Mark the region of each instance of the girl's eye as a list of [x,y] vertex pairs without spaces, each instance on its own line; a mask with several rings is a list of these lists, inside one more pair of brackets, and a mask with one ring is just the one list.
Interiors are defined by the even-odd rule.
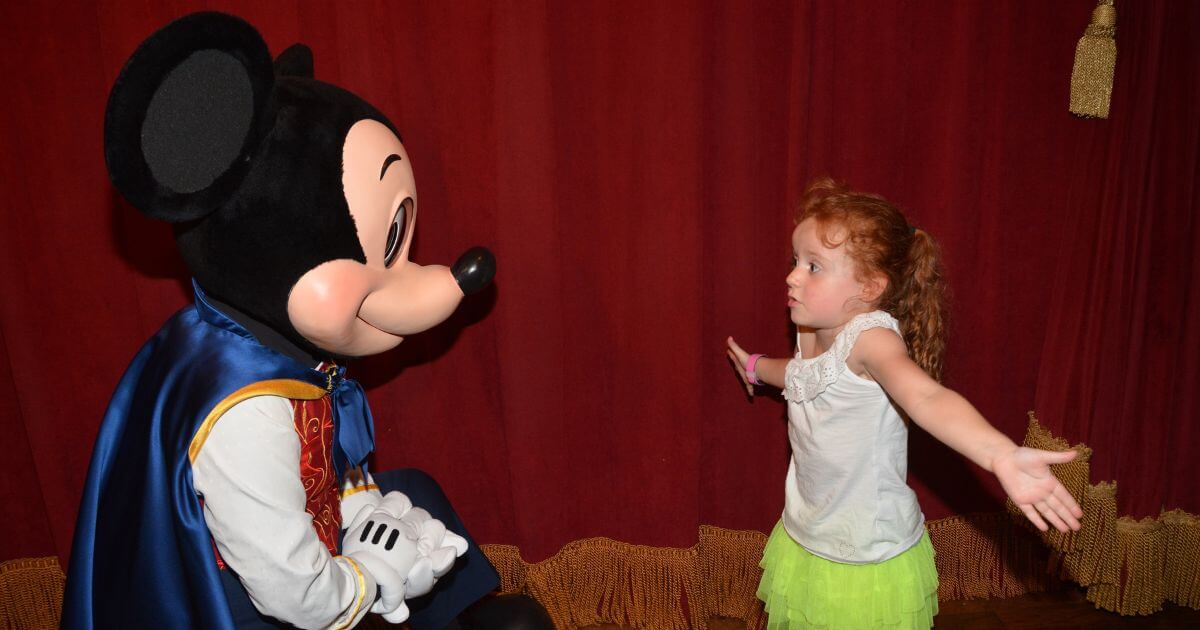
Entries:
[[815,263],[809,263],[808,265],[808,269],[810,273],[816,273],[820,270],[819,266]]
[[411,198],[407,198],[399,205],[388,231],[385,247],[384,265],[391,268],[397,257],[403,243],[408,224],[408,217],[413,202]]
[[797,256],[793,256],[790,260],[790,267],[792,268],[796,268],[799,264]]

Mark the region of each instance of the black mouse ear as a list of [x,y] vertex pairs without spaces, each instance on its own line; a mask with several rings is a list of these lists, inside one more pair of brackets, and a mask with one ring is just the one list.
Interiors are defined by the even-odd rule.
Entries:
[[244,20],[225,14],[207,12],[186,15],[154,33],[138,47],[121,71],[110,94],[105,117],[105,157],[111,180],[125,198],[146,215],[173,223],[198,219],[219,208],[234,192],[250,167],[250,157],[272,124],[271,99],[274,78],[270,52],[258,32]]
[[274,63],[275,72],[277,76],[290,76],[310,79],[314,77],[314,66],[312,50],[306,45],[297,43],[289,47],[278,56]]

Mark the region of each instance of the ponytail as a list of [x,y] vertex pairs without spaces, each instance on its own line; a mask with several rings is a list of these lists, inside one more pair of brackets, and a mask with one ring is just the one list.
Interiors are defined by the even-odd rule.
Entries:
[[888,309],[899,321],[912,358],[926,373],[936,380],[941,379],[945,346],[943,301],[945,289],[940,266],[938,246],[926,231],[915,229],[907,253],[907,272],[894,292],[890,291],[894,301],[892,307]]

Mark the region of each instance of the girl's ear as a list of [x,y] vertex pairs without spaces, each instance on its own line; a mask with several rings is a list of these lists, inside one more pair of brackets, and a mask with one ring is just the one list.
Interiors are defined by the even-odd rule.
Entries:
[[875,274],[862,283],[863,288],[861,294],[861,299],[866,303],[873,303],[877,301],[887,289],[888,285],[888,281],[886,277],[881,274]]
[[105,158],[112,183],[133,206],[153,218],[175,223],[199,219],[222,206],[234,194],[251,165],[251,157],[271,125],[271,94],[275,81],[272,60],[265,42],[254,28],[239,18],[221,13],[203,12],[182,17],[149,36],[137,49],[121,71],[110,94],[105,116]]

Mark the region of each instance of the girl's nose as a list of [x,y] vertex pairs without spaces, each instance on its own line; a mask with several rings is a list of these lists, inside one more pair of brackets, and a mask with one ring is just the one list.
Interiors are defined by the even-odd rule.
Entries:
[[789,288],[795,288],[799,287],[800,283],[800,279],[799,268],[796,268],[786,276],[786,283]]

